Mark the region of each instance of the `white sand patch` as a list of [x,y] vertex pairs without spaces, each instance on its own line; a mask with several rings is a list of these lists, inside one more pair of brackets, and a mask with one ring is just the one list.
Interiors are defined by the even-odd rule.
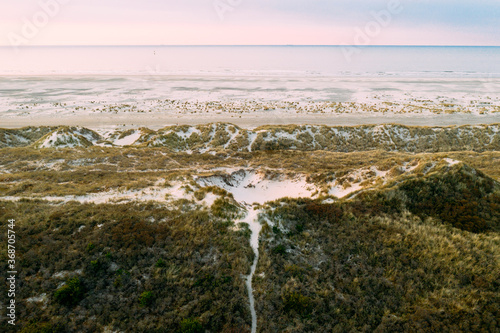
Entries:
[[248,138],[249,142],[248,149],[249,152],[252,152],[252,147],[258,136],[258,134],[254,132],[250,132],[249,134],[248,132]]
[[[53,133],[43,141],[41,143],[39,146],[41,148],[48,148],[52,147],[54,143],[55,143],[59,140],[67,142],[69,140],[66,135],[60,135],[56,132]],[[68,147],[74,147],[74,145],[69,143],[68,142]]]
[[262,204],[266,202],[276,200],[280,198],[287,197],[299,198],[300,197],[311,197],[313,193],[317,190],[315,185],[306,182],[304,177],[286,178],[284,176],[274,179],[267,179],[263,172],[240,170],[227,175],[203,177],[197,178],[197,183],[202,186],[218,186],[233,194],[234,199],[239,202],[246,204],[258,203]]
[[[235,129],[234,133],[232,133],[230,138],[226,144],[224,145],[224,149],[227,149],[229,146],[235,139],[240,133],[240,130],[236,128]],[[227,124],[225,130],[230,133]]]
[[332,186],[327,194],[332,195],[340,199],[345,197],[353,193],[362,189],[363,189],[363,186],[362,186],[358,183],[348,186],[338,185]]
[[[355,192],[371,187],[376,186],[380,180],[385,184],[392,178],[389,174],[390,170],[384,171],[379,170],[377,167],[373,166],[372,167],[355,170],[343,177],[344,181],[340,182],[336,180],[328,186],[330,187],[328,194],[339,198],[343,198]],[[420,164],[416,163],[405,162],[398,168],[404,173],[409,173],[415,170]]]
[[[179,137],[185,140],[189,138],[190,138],[193,133],[200,134],[202,133],[197,129],[196,128],[191,126],[191,127],[188,128],[187,131],[176,131],[175,134]],[[171,133],[171,131],[166,132],[169,133]]]
[[136,131],[135,131],[131,134],[115,141],[114,144],[118,146],[121,146],[132,145],[142,136],[142,132],[138,130]]
[[64,279],[70,276],[75,275],[81,275],[83,274],[83,270],[81,269],[73,271],[61,271],[56,273],[52,276],[53,278]]
[[386,177],[389,171],[382,171],[380,170],[376,167],[372,167],[369,169],[375,173],[375,177],[379,177],[384,178]]
[[219,197],[218,195],[211,193],[207,193],[202,201],[203,204],[207,207],[211,207],[214,203]]
[[45,309],[49,301],[49,298],[46,293],[45,293],[40,294],[40,295],[27,298],[26,301],[28,303],[38,303],[37,306],[39,306],[43,309]]
[[46,303],[48,300],[47,294],[45,293],[43,293],[38,296],[36,296],[30,297],[26,299],[26,302],[31,303]]
[[455,165],[460,163],[460,161],[448,158],[443,159],[451,166]]

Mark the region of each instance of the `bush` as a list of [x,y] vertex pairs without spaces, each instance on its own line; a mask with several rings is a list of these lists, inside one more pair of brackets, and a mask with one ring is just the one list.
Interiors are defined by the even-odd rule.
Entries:
[[273,248],[272,252],[276,254],[280,254],[282,255],[286,254],[286,247],[284,245],[280,244]]
[[180,332],[183,333],[200,333],[204,332],[204,330],[199,320],[198,319],[190,318],[186,318],[188,319],[183,319],[180,324]]
[[160,268],[165,268],[167,266],[166,262],[162,259],[160,259],[162,258],[158,259],[155,265],[155,267]]
[[293,292],[283,296],[283,301],[284,307],[286,311],[294,311],[300,314],[307,314],[312,308],[312,302],[310,298],[301,294],[297,292]]
[[147,306],[151,305],[153,301],[153,293],[150,291],[145,291],[140,295],[139,300],[140,305],[144,307]]
[[95,247],[96,246],[92,243],[89,243],[86,248],[87,253],[88,252],[91,252]]
[[28,325],[23,328],[20,332],[21,333],[60,333],[64,332],[64,328],[61,324],[54,325],[50,323],[46,322],[38,322],[34,321]]
[[92,271],[96,272],[100,270],[102,268],[102,264],[100,260],[98,259],[96,260],[91,261],[90,266]]
[[75,277],[68,280],[65,285],[56,290],[54,294],[54,300],[58,303],[62,305],[71,306],[76,305],[84,296],[84,288],[79,278]]

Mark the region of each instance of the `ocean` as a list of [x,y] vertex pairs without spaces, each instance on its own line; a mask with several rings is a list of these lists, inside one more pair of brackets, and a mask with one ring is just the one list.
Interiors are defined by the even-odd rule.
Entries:
[[304,76],[365,77],[432,77],[473,78],[500,77],[500,47],[432,47],[410,46],[377,46],[357,47],[335,46],[38,46],[14,48],[5,46],[0,48],[0,75],[187,75],[240,76]]

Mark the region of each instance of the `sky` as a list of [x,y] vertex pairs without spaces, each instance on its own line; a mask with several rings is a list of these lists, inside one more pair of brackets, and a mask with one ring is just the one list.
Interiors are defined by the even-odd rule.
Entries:
[[0,0],[0,45],[233,45],[485,45],[500,46],[500,1],[496,0],[262,0],[15,0]]

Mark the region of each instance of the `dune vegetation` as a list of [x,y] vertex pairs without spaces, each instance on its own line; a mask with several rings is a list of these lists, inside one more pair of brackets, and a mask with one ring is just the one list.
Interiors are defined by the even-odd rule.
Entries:
[[[252,315],[246,283],[255,255],[250,241],[257,222],[261,226],[257,265],[252,281],[258,332],[497,332],[500,328],[499,274],[500,270],[500,180],[498,134],[491,129],[466,137],[457,128],[445,130],[462,134],[461,138],[436,135],[436,142],[449,142],[439,148],[399,143],[394,137],[388,145],[363,147],[352,141],[346,152],[310,145],[307,133],[314,129],[298,127],[267,127],[254,130],[252,149],[248,149],[249,131],[221,124],[219,133],[209,124],[206,132],[188,127],[175,129],[181,135],[145,129],[119,132],[104,139],[102,133],[76,128],[34,128],[21,135],[31,143],[0,148],[0,220],[3,227],[9,219],[16,219],[18,274],[17,327],[0,322],[1,332],[251,332]],[[6,233],[0,234],[0,261],[3,271],[7,271]],[[277,141],[277,145],[269,146],[277,133],[293,135],[296,141]],[[6,305],[7,284],[0,284],[0,306]],[[321,131],[332,133],[333,129],[317,128],[313,139],[318,144]],[[45,147],[45,143],[64,137],[60,145]],[[22,133],[9,132],[11,142]],[[136,138],[137,144],[116,145],[112,142],[129,143]],[[436,133],[436,129],[417,130]]]

